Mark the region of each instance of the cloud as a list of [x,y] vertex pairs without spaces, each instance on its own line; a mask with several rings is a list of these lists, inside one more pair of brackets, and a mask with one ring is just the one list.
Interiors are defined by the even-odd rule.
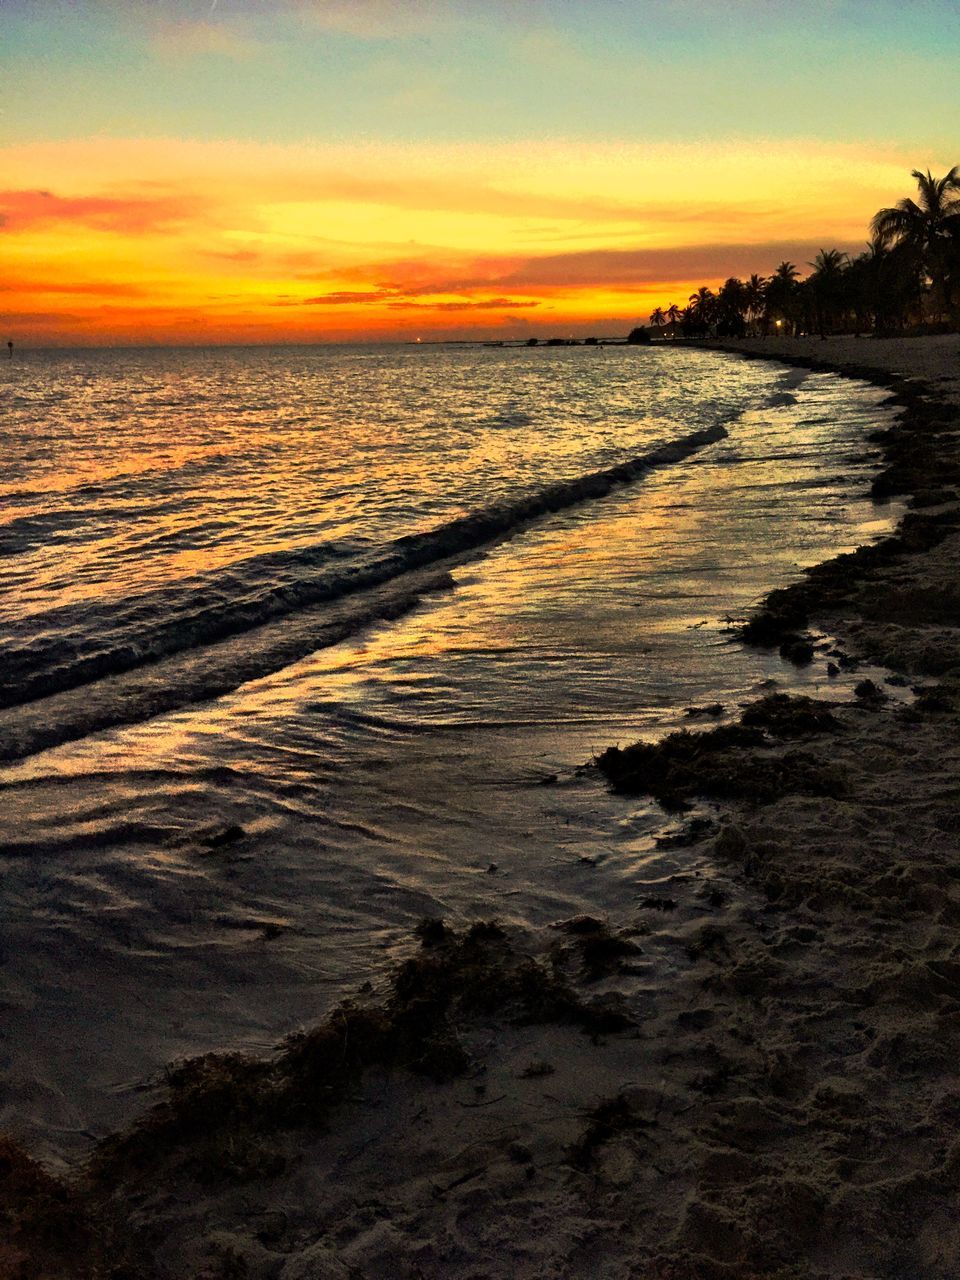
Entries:
[[151,291],[146,287],[127,282],[50,280],[23,278],[12,278],[8,276],[0,282],[0,292],[32,294],[77,295],[113,298],[144,297]]
[[[510,287],[556,287],[641,286],[702,277],[709,280],[770,270],[781,260],[788,259],[803,267],[813,258],[822,246],[821,240],[776,240],[736,244],[722,243],[697,244],[681,247],[629,250],[592,250],[531,257],[499,278],[497,283]],[[851,254],[860,251],[862,244],[844,241],[836,244],[831,240],[829,244]]]
[[[465,261],[447,260],[435,255],[362,264],[332,273],[338,283],[351,279],[366,287],[339,289],[283,304],[318,306],[358,305],[419,306],[441,308],[450,296],[498,290],[496,298],[467,299],[483,307],[500,305],[531,306],[541,304],[542,297],[557,292],[568,294],[598,291],[647,294],[654,287],[687,287],[691,281],[714,282],[733,275],[770,272],[785,258],[798,264],[802,275],[821,247],[820,241],[798,239],[690,245],[680,248],[593,250],[509,258],[499,255],[475,256]],[[863,246],[857,242],[831,240],[830,245],[854,256]],[[519,300],[502,291],[522,290],[543,296]]]
[[439,281],[433,285],[411,290],[387,287],[364,290],[341,290],[302,299],[283,297],[276,300],[274,306],[358,306],[384,304],[391,310],[417,309],[435,311],[458,311],[532,308],[541,305],[539,300],[506,297],[449,299],[444,296],[453,291],[445,282]]
[[387,306],[392,310],[419,310],[447,312],[481,310],[529,309],[542,305],[538,300],[499,297],[487,299],[433,302],[419,302],[407,300],[391,302]]
[[0,216],[8,229],[21,230],[46,224],[66,222],[84,225],[98,230],[128,234],[134,234],[167,229],[191,221],[200,211],[203,203],[194,197],[181,195],[146,197],[131,195],[113,196],[109,195],[64,197],[47,190],[0,190]]

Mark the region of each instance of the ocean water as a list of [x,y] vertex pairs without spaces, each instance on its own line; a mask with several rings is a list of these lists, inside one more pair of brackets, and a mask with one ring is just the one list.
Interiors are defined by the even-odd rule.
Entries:
[[[769,682],[825,687],[824,662],[800,672],[731,640],[727,622],[805,565],[880,535],[900,512],[865,499],[870,463],[863,435],[888,419],[880,391],[832,377],[705,352],[652,348],[324,347],[34,352],[3,365],[0,494],[0,978],[1,1122],[55,1154],[72,1154],[143,1107],[162,1064],[177,1056],[230,1046],[261,1050],[390,969],[421,917],[498,918],[529,932],[580,910],[623,919],[653,886],[677,887],[704,873],[685,850],[656,847],[669,821],[654,804],[609,796],[590,761],[598,749],[676,728],[689,705],[722,702],[730,713]],[[641,982],[669,980],[670,952],[650,946]]]

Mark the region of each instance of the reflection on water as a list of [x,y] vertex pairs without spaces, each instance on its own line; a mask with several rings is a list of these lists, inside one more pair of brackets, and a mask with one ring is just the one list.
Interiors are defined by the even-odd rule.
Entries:
[[[495,917],[529,929],[581,910],[627,917],[638,899],[669,880],[674,898],[698,868],[684,849],[655,847],[666,820],[654,804],[608,796],[588,763],[595,750],[683,724],[685,705],[721,701],[731,710],[771,678],[826,685],[823,664],[795,673],[776,658],[731,644],[722,623],[804,564],[873,536],[893,517],[854,495],[866,489],[864,467],[850,459],[880,415],[878,392],[853,390],[827,375],[804,376],[710,357],[754,404],[731,423],[729,440],[603,499],[544,519],[455,570],[456,589],[427,597],[411,614],[366,630],[217,701],[59,747],[5,769],[0,835],[5,844],[6,962],[0,971],[8,1027],[2,1047],[8,1062],[2,1120],[66,1150],[139,1109],[141,1084],[171,1056],[234,1044],[261,1049],[384,971],[421,916]],[[643,957],[651,983],[665,981],[672,961],[653,939]]]

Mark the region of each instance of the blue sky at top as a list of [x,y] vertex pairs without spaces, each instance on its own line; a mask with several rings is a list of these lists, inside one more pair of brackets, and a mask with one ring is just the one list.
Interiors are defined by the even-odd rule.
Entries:
[[769,0],[595,0],[589,6],[568,0],[390,3],[374,0],[155,0],[151,3],[80,0],[5,0],[0,6],[3,21],[2,122],[7,141],[91,135],[261,139],[265,141],[399,139],[448,141],[544,137],[702,140],[729,137],[860,139],[945,146],[959,133],[960,97],[956,91],[956,55],[960,47],[960,5],[946,0],[797,0],[792,5]]

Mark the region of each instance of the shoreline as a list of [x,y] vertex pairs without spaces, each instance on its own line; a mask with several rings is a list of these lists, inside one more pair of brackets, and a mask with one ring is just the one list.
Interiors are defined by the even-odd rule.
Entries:
[[418,1277],[654,1275],[669,1280],[721,1277],[955,1276],[960,1255],[955,1174],[960,1164],[960,1083],[952,1073],[960,1043],[960,963],[952,940],[960,914],[960,865],[955,842],[960,604],[954,570],[960,545],[960,509],[942,482],[957,463],[960,383],[849,360],[847,347],[893,351],[886,342],[770,340],[696,345],[842,373],[890,387],[906,414],[884,439],[888,493],[926,494],[878,549],[830,560],[765,600],[753,638],[780,645],[823,623],[844,640],[843,653],[816,652],[815,660],[855,663],[858,653],[902,669],[908,682],[943,681],[904,711],[874,686],[813,729],[801,718],[762,739],[723,748],[739,768],[748,749],[767,762],[800,755],[839,779],[833,794],[774,788],[773,796],[722,800],[715,824],[680,821],[674,838],[713,861],[717,872],[703,878],[701,915],[676,925],[677,972],[662,989],[630,993],[630,957],[643,942],[643,913],[670,916],[669,898],[652,899],[619,926],[573,919],[530,958],[493,928],[473,937],[426,929],[419,954],[400,970],[389,1000],[350,1021],[342,1011],[288,1050],[273,1075],[234,1054],[208,1058],[205,1069],[171,1074],[172,1100],[94,1158],[85,1175],[63,1184],[9,1151],[0,1178],[10,1206],[0,1274],[86,1276],[107,1259],[141,1277]]

